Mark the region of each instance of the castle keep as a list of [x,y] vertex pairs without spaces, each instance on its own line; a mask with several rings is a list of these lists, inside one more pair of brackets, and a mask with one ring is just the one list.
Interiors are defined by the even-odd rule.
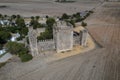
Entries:
[[62,22],[57,22],[54,27],[53,30],[54,38],[56,46],[56,50],[58,53],[63,51],[72,50],[73,46],[73,26],[71,24],[61,21]]

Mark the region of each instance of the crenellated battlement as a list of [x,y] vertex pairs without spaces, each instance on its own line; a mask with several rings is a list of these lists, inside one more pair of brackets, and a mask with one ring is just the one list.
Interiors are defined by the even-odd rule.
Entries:
[[38,43],[47,42],[53,42],[55,40],[51,39],[46,39],[48,40],[42,40],[38,41]]
[[62,21],[57,21],[55,25],[54,24],[54,29],[57,30],[73,30],[73,28],[72,24]]
[[38,50],[39,52],[49,50],[55,50],[55,41],[52,39],[48,39],[50,40],[43,40],[39,41],[37,45],[38,45]]
[[55,43],[56,49],[56,50],[58,53],[64,51],[72,50],[73,46],[73,27],[70,23],[62,22],[64,21],[60,21],[56,22],[55,26],[54,24],[53,33],[54,38],[56,45]]

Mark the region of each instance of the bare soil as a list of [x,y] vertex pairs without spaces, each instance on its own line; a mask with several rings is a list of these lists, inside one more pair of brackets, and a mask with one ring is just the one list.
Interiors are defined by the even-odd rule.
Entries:
[[76,0],[76,2],[72,3],[58,3],[53,0],[0,0],[0,6],[4,5],[8,7],[4,8],[0,8],[0,13],[1,13],[9,15],[15,14],[19,14],[23,16],[27,16],[28,17],[33,15],[34,16],[38,15],[41,16],[51,15],[52,16],[58,16],[64,14],[62,13],[66,13],[70,14],[86,10],[89,10],[100,4],[100,1],[98,0],[85,0],[87,1],[81,0]]

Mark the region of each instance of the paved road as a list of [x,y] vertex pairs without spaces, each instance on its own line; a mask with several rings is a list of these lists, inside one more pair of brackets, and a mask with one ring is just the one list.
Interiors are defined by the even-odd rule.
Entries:
[[[120,18],[120,14],[119,16],[120,10],[120,2],[118,3],[105,3],[101,6],[96,9],[94,15],[91,16],[88,20],[88,27],[87,27],[89,31],[96,41],[102,45],[104,47],[102,48],[98,48],[89,52],[81,54],[64,59],[47,64],[44,64],[44,67],[41,68],[41,67],[36,68],[35,70],[30,72],[23,75],[19,75],[19,71],[11,77],[7,78],[4,77],[3,79],[8,80],[120,80],[120,22],[119,24]],[[18,74],[16,77],[15,75],[17,74]],[[28,67],[30,67],[29,64]],[[11,70],[7,70],[9,71]],[[12,73],[12,69],[11,71]],[[7,74],[6,72],[5,74]]]

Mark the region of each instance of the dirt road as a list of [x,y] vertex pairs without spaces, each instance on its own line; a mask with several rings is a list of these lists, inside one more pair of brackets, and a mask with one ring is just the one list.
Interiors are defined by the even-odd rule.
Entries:
[[[41,65],[43,66],[38,65],[35,69],[32,69],[32,66],[34,66],[38,64],[28,65],[25,65],[29,68],[23,68],[19,68],[19,66],[15,67],[6,67],[11,65],[7,64],[0,72],[0,80],[120,80],[120,22],[119,24],[120,18],[120,2],[115,2],[117,3],[105,3],[96,9],[94,14],[90,17],[88,18],[87,22],[89,23],[87,28],[96,41],[102,45],[104,47],[102,48],[98,48],[94,50],[81,54],[67,58],[53,62],[46,64]],[[23,71],[26,70],[27,73],[22,74]],[[31,68],[31,71],[27,71],[28,70],[26,69]],[[16,62],[16,64],[14,63],[16,66],[17,64]],[[21,64],[20,64],[18,65],[23,65]],[[17,68],[17,70],[14,69]],[[37,63],[39,64],[40,62]]]

